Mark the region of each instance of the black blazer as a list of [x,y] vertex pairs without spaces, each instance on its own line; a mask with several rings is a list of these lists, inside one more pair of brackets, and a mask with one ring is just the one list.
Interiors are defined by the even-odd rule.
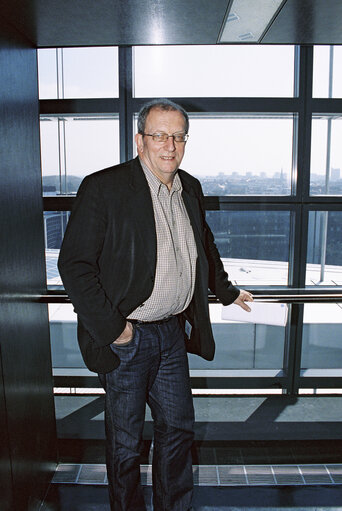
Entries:
[[[120,362],[109,346],[122,332],[126,323],[126,317],[150,296],[153,289],[156,264],[156,234],[153,207],[149,187],[138,158],[89,175],[81,183],[61,248],[58,266],[66,290],[78,316],[78,340],[85,364],[92,371],[102,373],[111,372]],[[183,187],[182,195],[194,233],[198,255],[194,296],[188,308],[182,315],[183,320],[187,319],[192,326],[190,339],[186,338],[187,350],[209,360],[213,359],[215,348],[209,316],[208,299],[208,286],[224,305],[234,302],[240,291],[231,284],[221,262],[212,234],[205,220],[202,189],[199,181],[184,171],[178,170]]]

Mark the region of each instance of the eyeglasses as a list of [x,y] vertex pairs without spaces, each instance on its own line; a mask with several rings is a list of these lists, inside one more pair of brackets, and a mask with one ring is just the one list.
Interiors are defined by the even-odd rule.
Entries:
[[187,141],[189,137],[189,135],[185,133],[175,133],[171,135],[169,135],[166,133],[156,133],[152,134],[142,133],[143,136],[148,136],[152,137],[153,141],[161,143],[165,143],[171,137],[173,138],[174,142],[181,143],[183,143]]

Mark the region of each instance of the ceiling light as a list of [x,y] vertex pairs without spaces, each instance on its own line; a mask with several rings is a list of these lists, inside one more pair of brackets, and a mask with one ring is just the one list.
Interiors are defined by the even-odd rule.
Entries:
[[259,42],[262,36],[280,7],[284,2],[284,0],[232,0],[218,43],[242,43]]

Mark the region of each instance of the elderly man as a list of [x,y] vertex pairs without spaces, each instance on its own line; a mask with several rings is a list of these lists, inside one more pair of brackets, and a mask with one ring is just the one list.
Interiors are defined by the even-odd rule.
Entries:
[[117,511],[135,511],[146,510],[140,482],[139,458],[141,447],[146,401],[150,407],[154,423],[153,478],[153,502],[155,511],[185,511],[191,509],[193,485],[191,451],[194,416],[187,357],[187,350],[211,361],[214,355],[214,342],[210,324],[207,293],[209,287],[224,305],[234,302],[249,311],[246,301],[252,301],[252,295],[233,286],[225,272],[210,229],[206,223],[201,186],[197,180],[179,168],[184,154],[189,124],[187,113],[178,105],[167,100],[158,100],[145,105],[139,113],[136,141],[138,155],[136,159],[95,173],[85,178],[80,187],[65,236],[59,260],[59,269],[65,286],[78,316],[78,339],[85,363],[90,370],[97,372],[106,391],[105,419],[107,444],[107,468],[111,509]]

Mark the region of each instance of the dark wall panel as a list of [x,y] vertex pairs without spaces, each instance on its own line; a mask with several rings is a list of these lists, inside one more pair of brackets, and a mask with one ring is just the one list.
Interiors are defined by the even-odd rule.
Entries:
[[42,210],[40,164],[36,50],[24,39],[10,27],[0,24],[0,233],[1,237],[0,252],[0,339],[2,374],[2,390],[0,400],[2,423],[7,431],[6,451],[8,459],[3,466],[3,475],[11,481],[11,485],[1,503],[1,510],[37,510],[43,496],[56,461],[56,442],[47,305],[33,302],[32,296],[45,291],[44,241]]
[[0,509],[6,509],[6,505],[12,501],[11,476],[11,468],[9,446],[9,442],[7,420],[7,414],[5,398],[3,376],[1,357],[1,350],[0,352],[0,429],[2,438],[0,444]]

